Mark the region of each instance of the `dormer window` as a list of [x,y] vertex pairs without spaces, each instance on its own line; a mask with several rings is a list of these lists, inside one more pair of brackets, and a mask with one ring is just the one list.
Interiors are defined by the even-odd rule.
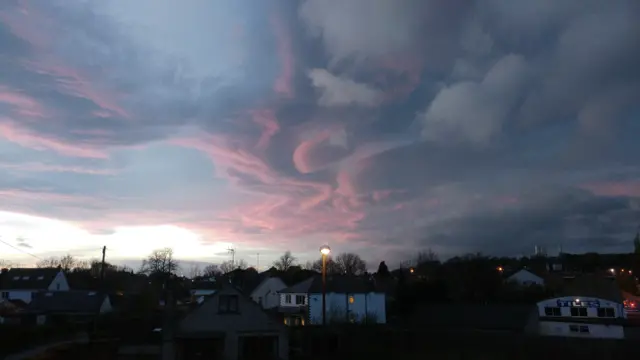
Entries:
[[223,314],[228,313],[239,313],[238,304],[238,295],[220,295],[218,304],[219,308],[219,313]]

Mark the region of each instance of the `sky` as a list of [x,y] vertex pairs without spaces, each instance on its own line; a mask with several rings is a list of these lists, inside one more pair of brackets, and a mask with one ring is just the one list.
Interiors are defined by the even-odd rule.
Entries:
[[0,243],[0,259],[27,265],[45,257],[69,254],[83,258],[97,258],[106,244],[108,261],[136,261],[158,248],[171,247],[178,259],[217,263],[230,259],[225,249],[236,248],[236,258],[264,268],[288,249],[302,261],[317,259],[319,246],[328,243],[335,253],[356,252],[374,268],[381,259],[392,265],[428,247],[444,258],[475,251],[495,255],[529,255],[536,245],[553,252],[628,252],[640,223],[640,7],[638,1],[472,0],[302,0],[296,1],[210,0],[3,0],[0,5],[0,239],[16,248]]

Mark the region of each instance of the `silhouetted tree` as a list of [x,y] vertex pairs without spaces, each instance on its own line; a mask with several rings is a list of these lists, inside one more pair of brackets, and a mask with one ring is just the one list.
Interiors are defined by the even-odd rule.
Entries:
[[638,232],[635,237],[633,242],[634,244],[634,253],[640,255],[640,232]]
[[213,277],[222,273],[218,265],[214,264],[210,264],[205,267],[202,272],[202,276],[207,277]]
[[[340,268],[332,258],[331,256],[327,256],[325,265],[327,274],[338,274],[342,273]],[[321,258],[313,262],[312,269],[317,272],[321,272],[322,270],[322,258]]]
[[280,258],[273,263],[273,265],[277,270],[282,271],[287,271],[290,267],[294,265],[296,258],[292,255],[291,251],[287,250]]
[[60,267],[63,271],[70,271],[77,265],[77,261],[72,255],[68,254],[59,258],[55,257],[51,257],[47,258],[41,260],[36,263],[36,267],[41,268],[56,268]]
[[352,253],[342,253],[337,255],[335,259],[335,264],[339,273],[349,275],[360,275],[365,274],[367,270],[365,261],[360,258],[359,255]]
[[377,273],[377,275],[382,277],[386,277],[390,276],[390,273],[385,261],[381,261],[378,268]]
[[140,272],[149,275],[154,275],[158,274],[169,275],[174,274],[179,268],[179,264],[173,257],[173,250],[170,248],[164,248],[162,249],[154,250],[147,258],[142,261]]
[[226,261],[220,264],[219,268],[222,273],[225,274],[237,269],[245,269],[249,266],[248,265],[246,261],[242,259],[236,261],[235,262],[231,260]]

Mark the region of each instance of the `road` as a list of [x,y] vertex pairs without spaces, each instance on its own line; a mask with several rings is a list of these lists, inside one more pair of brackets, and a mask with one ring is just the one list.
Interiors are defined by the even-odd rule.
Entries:
[[71,344],[88,343],[89,341],[89,336],[85,333],[81,333],[76,335],[76,337],[72,339],[44,344],[35,348],[31,349],[18,353],[10,355],[4,359],[6,360],[23,360],[31,358],[36,356],[47,351],[57,347]]

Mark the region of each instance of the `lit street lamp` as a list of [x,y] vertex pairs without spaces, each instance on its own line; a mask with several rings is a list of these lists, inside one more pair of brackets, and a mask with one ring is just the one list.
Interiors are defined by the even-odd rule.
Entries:
[[324,245],[320,247],[320,251],[322,255],[322,324],[326,326],[326,257],[330,254],[331,250],[328,245]]

